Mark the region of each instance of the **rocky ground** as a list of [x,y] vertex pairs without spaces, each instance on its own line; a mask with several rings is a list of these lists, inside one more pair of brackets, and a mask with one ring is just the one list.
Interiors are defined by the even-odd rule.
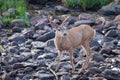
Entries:
[[[48,16],[39,16],[31,17],[30,20],[30,27],[21,28],[19,25],[25,26],[23,21],[19,19],[17,20],[11,21],[10,25],[15,26],[10,29],[3,28],[3,25],[1,21],[0,24],[0,40],[1,38],[0,44],[1,42],[0,51],[1,51],[0,58],[1,65],[0,68],[0,79],[5,80],[58,80],[109,80],[120,80],[120,15],[116,15],[112,17],[109,16],[109,17],[98,15],[98,13],[79,13],[79,15],[75,16],[71,15],[70,19],[67,21],[66,28],[69,29],[75,26],[77,26],[83,24],[88,24],[95,29],[96,29],[96,33],[94,38],[91,42],[90,44],[92,56],[92,59],[89,64],[88,68],[86,72],[78,75],[77,73],[75,74],[71,73],[71,69],[72,69],[68,55],[68,52],[64,52],[61,57],[60,68],[58,72],[54,72],[57,62],[56,58],[57,56],[57,51],[54,47],[54,44],[53,39],[55,35],[51,26],[50,25],[49,21]],[[85,60],[85,54],[82,48],[80,47],[74,50],[74,62],[76,65],[76,72],[80,69],[82,64]],[[58,24],[61,24],[64,19],[68,14],[66,15],[59,15],[58,17],[54,17],[54,22]],[[58,5],[58,12],[60,7]],[[64,8],[61,9],[64,11]]]

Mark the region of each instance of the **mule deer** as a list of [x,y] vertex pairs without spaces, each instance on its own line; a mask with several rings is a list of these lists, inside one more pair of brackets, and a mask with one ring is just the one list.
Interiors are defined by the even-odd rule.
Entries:
[[83,49],[84,48],[86,55],[86,60],[82,66],[81,70],[83,71],[86,70],[87,67],[90,59],[91,57],[90,49],[89,44],[89,43],[92,39],[95,33],[95,30],[88,25],[81,25],[77,27],[74,27],[68,30],[63,30],[64,23],[68,20],[69,17],[66,18],[60,26],[59,26],[56,24],[52,22],[52,17],[49,17],[50,24],[54,27],[58,27],[57,28],[55,32],[55,36],[54,40],[55,46],[58,51],[58,58],[57,56],[58,60],[58,63],[56,69],[57,72],[59,68],[60,58],[61,52],[65,50],[69,52],[69,56],[71,61],[72,69],[73,73],[75,70],[75,69],[73,61],[73,50],[79,46],[82,45]]

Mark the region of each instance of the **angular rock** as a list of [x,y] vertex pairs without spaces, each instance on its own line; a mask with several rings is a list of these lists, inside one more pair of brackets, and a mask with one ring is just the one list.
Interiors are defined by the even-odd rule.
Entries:
[[70,75],[62,75],[60,79],[61,80],[71,80],[70,77]]
[[12,30],[13,33],[21,33],[22,29],[19,27],[13,27]]
[[92,47],[96,46],[100,47],[100,45],[97,40],[92,40],[90,43],[90,47]]
[[88,73],[93,75],[95,74],[99,74],[103,71],[99,68],[95,67],[92,67],[88,69]]
[[103,14],[104,15],[115,15],[116,13],[116,9],[115,8],[116,4],[117,3],[113,2],[107,5],[102,7],[99,11],[99,13]]
[[2,21],[0,19],[0,31],[2,29],[3,25]]
[[58,5],[60,6],[56,6],[55,8],[56,12],[68,12],[70,10],[65,7]]
[[13,65],[13,69],[17,69],[24,68],[24,65],[20,63],[16,63]]
[[39,48],[44,48],[44,42],[36,41],[31,43],[32,48],[41,49]]
[[79,19],[81,20],[85,20],[92,19],[94,17],[90,14],[86,13],[83,13],[79,15]]
[[34,76],[39,78],[41,80],[54,80],[54,75],[53,75],[49,73],[41,73],[37,72]]
[[110,30],[104,35],[107,37],[115,37],[113,38],[117,37],[117,31],[115,30]]
[[106,78],[102,77],[89,77],[89,80],[108,80]]
[[100,54],[95,54],[97,53],[93,54],[93,55],[92,59],[96,61],[96,62],[100,62],[105,60],[105,58]]
[[119,55],[120,55],[120,49],[116,49],[112,50],[112,53]]
[[80,20],[78,21],[77,21],[73,24],[76,26],[78,26],[82,24],[90,24],[88,25],[94,24],[94,21],[90,20]]
[[[34,26],[35,24],[36,26],[35,30],[36,29],[39,29],[40,27],[40,30],[42,26],[43,28],[43,24],[48,23],[48,18],[47,17],[35,16],[37,17],[32,17],[30,20],[30,24]],[[38,25],[39,23],[40,25],[38,27]],[[37,23],[38,23],[38,24],[37,24]]]
[[118,71],[114,71],[110,69],[106,69],[103,73],[103,75],[107,80],[111,79],[112,80],[119,80],[120,78],[120,72]]
[[8,38],[10,42],[11,41],[14,41],[19,43],[27,41],[26,40],[26,39],[24,35],[20,33],[16,33],[14,34]]
[[45,44],[50,47],[55,47],[54,42],[54,41],[55,40],[52,39],[48,40]]
[[22,19],[15,19],[11,21],[10,24],[12,27],[16,27],[14,26],[19,27],[25,27],[25,21]]
[[51,39],[55,37],[55,33],[53,32],[49,32],[45,34],[40,36],[35,40],[39,41],[46,42],[46,41]]
[[4,75],[3,73],[2,80],[12,80],[12,79],[9,74],[5,73]]
[[30,28],[24,28],[26,29],[22,30],[22,33],[28,38],[32,38],[32,37],[34,34],[34,29]]

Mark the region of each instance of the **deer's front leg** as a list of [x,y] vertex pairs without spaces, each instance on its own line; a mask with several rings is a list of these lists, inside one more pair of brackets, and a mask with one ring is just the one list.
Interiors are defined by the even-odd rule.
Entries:
[[72,69],[73,74],[75,70],[75,69],[73,61],[74,57],[73,59],[73,54],[72,50],[69,50],[69,56],[71,61]]
[[86,54],[86,61],[83,63],[81,71],[85,71],[87,69],[89,62],[91,58],[90,47],[89,46],[89,42],[85,42],[82,44],[82,48],[83,47]]
[[61,51],[58,51],[58,56],[57,57],[58,61],[55,71],[58,71],[59,69],[60,60],[62,59],[60,59],[61,55]]

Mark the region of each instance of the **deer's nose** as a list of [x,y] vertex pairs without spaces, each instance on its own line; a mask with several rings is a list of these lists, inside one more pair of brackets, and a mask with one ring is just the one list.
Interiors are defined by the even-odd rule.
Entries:
[[62,34],[65,36],[68,34],[66,33]]

